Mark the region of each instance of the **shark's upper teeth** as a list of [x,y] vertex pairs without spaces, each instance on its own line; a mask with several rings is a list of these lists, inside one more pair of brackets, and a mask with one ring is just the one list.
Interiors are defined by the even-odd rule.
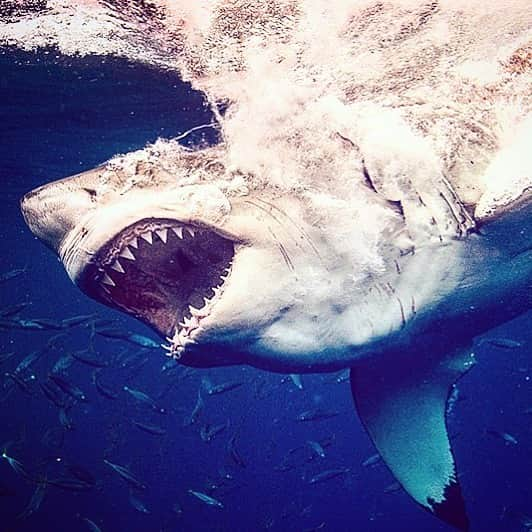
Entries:
[[119,256],[133,261],[136,260],[135,257],[128,247],[129,246],[125,246],[121,252],[120,252]]
[[104,275],[102,279],[102,283],[106,284],[110,286],[116,286],[116,284],[112,279],[107,273],[104,273]]
[[168,230],[165,228],[163,229],[156,230],[156,233],[162,241],[164,243],[168,242],[167,241],[167,238]]
[[120,273],[125,273],[125,271],[122,266],[120,262],[117,260],[116,260],[111,267],[114,270]]
[[187,226],[186,229],[187,231],[192,237],[195,236],[195,230],[192,228]]
[[151,231],[146,231],[139,236],[151,245],[152,243],[153,245],[153,239]]
[[178,238],[183,239],[183,228],[180,226],[176,227],[172,227],[172,230],[174,233]]
[[132,246],[133,248],[138,249],[138,241],[137,237],[135,237],[130,240],[132,241],[129,241],[128,245]]

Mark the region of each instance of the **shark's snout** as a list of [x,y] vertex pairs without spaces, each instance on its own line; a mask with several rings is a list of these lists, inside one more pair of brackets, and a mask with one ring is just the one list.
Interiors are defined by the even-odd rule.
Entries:
[[79,175],[53,182],[30,191],[21,200],[21,210],[27,224],[33,233],[57,253],[61,244],[65,237],[88,211],[94,207],[94,192],[92,188],[90,172]]

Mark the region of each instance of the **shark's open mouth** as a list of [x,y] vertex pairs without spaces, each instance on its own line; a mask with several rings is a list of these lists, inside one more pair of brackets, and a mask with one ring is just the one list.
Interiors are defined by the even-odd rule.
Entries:
[[171,336],[169,352],[179,357],[187,343],[192,343],[199,332],[202,319],[209,315],[224,289],[234,256],[234,243],[209,229],[183,223],[169,219],[144,219],[121,231],[102,247],[84,271],[79,283],[81,288],[92,298],[132,315],[152,326],[163,336]]

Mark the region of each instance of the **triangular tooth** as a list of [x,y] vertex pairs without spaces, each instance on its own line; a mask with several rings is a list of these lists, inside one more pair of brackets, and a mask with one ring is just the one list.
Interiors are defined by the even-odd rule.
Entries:
[[183,239],[183,231],[182,227],[178,226],[180,227],[172,227],[172,230],[178,238]]
[[122,266],[120,262],[117,260],[115,260],[115,261],[111,267],[111,269],[112,269],[120,273],[125,273],[125,271]]
[[186,229],[193,238],[195,235],[195,230],[192,228],[187,226]]
[[190,318],[185,317],[183,321],[184,321],[184,326],[188,328],[195,328],[199,323],[199,322],[196,316],[193,316]]
[[105,273],[101,282],[110,286],[116,286],[116,284],[112,279],[107,273]]
[[204,317],[208,315],[209,314],[205,312],[206,310],[205,306],[204,308],[203,306],[201,310],[196,308],[191,305],[189,306],[189,310],[192,316],[200,317]]
[[147,232],[141,234],[140,237],[142,238],[151,245],[153,242],[152,234],[151,231],[147,231]]
[[168,230],[166,228],[162,229],[156,230],[156,232],[160,239],[166,244],[167,240],[167,236]]
[[124,248],[119,255],[119,256],[133,261],[136,260],[135,257],[128,247],[129,246],[125,246]]
[[138,241],[137,237],[135,237],[127,244],[136,249],[138,249]]

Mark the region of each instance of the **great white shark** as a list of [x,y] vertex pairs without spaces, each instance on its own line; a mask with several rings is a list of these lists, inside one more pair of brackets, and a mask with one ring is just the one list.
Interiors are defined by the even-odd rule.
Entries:
[[[285,373],[325,372],[351,368],[351,387],[358,414],[385,463],[409,495],[422,507],[461,531],[469,527],[446,425],[446,405],[454,384],[475,362],[472,346],[475,337],[530,310],[532,275],[532,119],[529,102],[531,52],[522,26],[509,33],[501,14],[483,19],[493,25],[491,35],[506,36],[504,58],[493,71],[491,49],[475,34],[479,26],[461,19],[459,35],[475,58],[463,57],[445,41],[427,41],[443,24],[437,1],[415,11],[406,0],[397,11],[385,3],[361,2],[361,16],[350,19],[349,37],[367,62],[365,32],[375,39],[384,27],[387,39],[378,45],[395,60],[361,82],[343,86],[343,95],[306,92],[308,116],[319,116],[316,145],[301,141],[303,128],[255,148],[272,156],[284,177],[303,168],[313,179],[298,179],[284,187],[261,158],[255,169],[234,163],[235,146],[248,147],[245,127],[240,138],[232,127],[249,102],[243,101],[219,120],[226,133],[220,145],[189,150],[173,142],[159,142],[145,150],[114,159],[97,168],[35,189],[22,198],[22,211],[29,228],[59,256],[71,280],[90,297],[148,323],[162,336],[167,353],[186,365],[201,367],[242,364]],[[289,92],[272,69],[273,87]],[[203,89],[215,91],[207,72]],[[524,14],[523,2],[514,2]],[[453,104],[441,102],[452,95]]]

